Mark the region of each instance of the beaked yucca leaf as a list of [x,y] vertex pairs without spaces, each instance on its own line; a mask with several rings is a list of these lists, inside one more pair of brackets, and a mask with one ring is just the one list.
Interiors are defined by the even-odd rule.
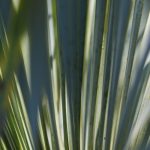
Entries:
[[140,149],[150,150],[149,103],[150,98],[149,94],[150,86],[150,13],[150,0],[48,0],[23,0],[15,1],[1,0],[0,3],[0,104],[0,122],[4,122],[0,126],[0,149],[4,150],[11,149],[23,149],[82,150],[124,150],[129,149],[133,150]]

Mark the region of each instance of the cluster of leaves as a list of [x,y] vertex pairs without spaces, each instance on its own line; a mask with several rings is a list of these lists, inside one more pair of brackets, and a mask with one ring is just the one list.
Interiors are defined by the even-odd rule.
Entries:
[[[62,149],[69,150],[90,150],[94,149],[107,150],[135,150],[139,149],[146,150],[150,149],[150,94],[149,96],[150,87],[150,0],[62,0],[21,0],[1,0],[0,3],[0,103],[0,120],[2,123],[0,127],[1,134],[0,141],[0,149],[48,149],[57,150]],[[5,3],[6,8],[2,9]]]

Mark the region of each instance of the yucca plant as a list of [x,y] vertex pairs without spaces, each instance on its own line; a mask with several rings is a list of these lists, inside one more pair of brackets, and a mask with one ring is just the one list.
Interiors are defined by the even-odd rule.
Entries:
[[150,150],[150,58],[150,0],[35,0],[0,0],[0,149],[5,150],[30,150],[34,149],[69,150]]

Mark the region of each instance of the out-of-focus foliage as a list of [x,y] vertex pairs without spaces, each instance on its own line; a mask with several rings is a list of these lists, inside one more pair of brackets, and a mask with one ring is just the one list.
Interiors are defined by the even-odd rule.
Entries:
[[150,0],[38,0],[0,0],[0,150],[36,149],[67,150],[135,150],[150,150],[150,42]]

